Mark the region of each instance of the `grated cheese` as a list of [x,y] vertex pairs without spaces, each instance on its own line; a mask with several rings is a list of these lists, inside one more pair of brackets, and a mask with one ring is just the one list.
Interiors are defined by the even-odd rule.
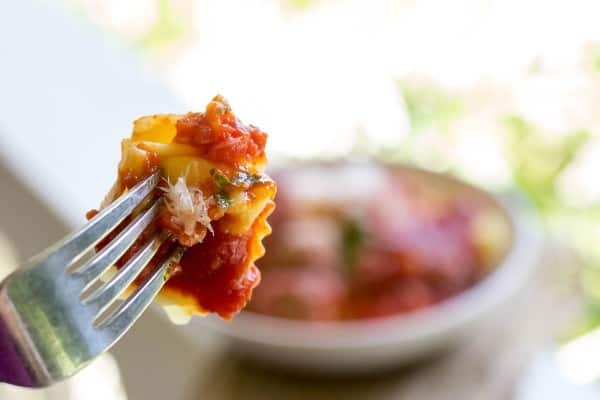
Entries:
[[198,222],[205,227],[212,233],[215,234],[210,223],[211,221],[208,212],[208,206],[202,192],[199,188],[189,188],[184,177],[179,177],[175,183],[167,182],[167,188],[163,189],[165,192],[165,200],[166,206],[172,217],[172,221],[182,228],[186,235],[191,236],[195,234]]

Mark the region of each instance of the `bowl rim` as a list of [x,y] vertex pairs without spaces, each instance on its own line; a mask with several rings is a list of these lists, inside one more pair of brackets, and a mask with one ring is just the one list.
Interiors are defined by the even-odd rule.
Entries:
[[536,266],[542,244],[541,230],[531,204],[522,193],[516,192],[494,194],[451,176],[414,167],[401,165],[396,167],[453,181],[486,197],[502,212],[512,228],[512,240],[502,260],[497,263],[491,273],[471,287],[448,299],[421,310],[371,319],[335,321],[306,321],[280,318],[244,310],[231,321],[224,321],[213,315],[203,318],[194,318],[187,332],[193,331],[198,324],[206,325],[227,336],[243,341],[303,349],[324,349],[333,347],[358,348],[403,342],[455,332],[495,308],[506,300],[524,284]]

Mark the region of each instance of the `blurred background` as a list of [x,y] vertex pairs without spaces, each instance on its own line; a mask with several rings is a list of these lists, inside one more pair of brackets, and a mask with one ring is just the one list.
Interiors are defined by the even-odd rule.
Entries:
[[[87,381],[88,389],[78,392],[66,383],[77,399],[95,398],[91,392],[105,380],[121,376],[121,387],[101,398],[157,399],[162,398],[310,398],[529,399],[593,398],[600,373],[600,339],[595,330],[600,324],[600,153],[600,30],[598,1],[478,0],[29,0],[3,4],[0,13],[0,202],[0,259],[8,270],[82,222],[85,210],[95,207],[114,178],[119,139],[129,134],[131,121],[143,113],[199,111],[215,93],[224,94],[241,120],[253,123],[269,133],[268,155],[275,163],[292,160],[370,159],[402,164],[451,175],[489,191],[519,193],[536,216],[544,244],[531,278],[496,318],[473,331],[472,337],[442,357],[370,377],[336,380],[275,373],[229,356],[227,341],[205,329],[194,330],[201,342],[191,340],[156,311],[148,313],[112,354]],[[53,395],[27,391],[5,395],[0,386],[0,398],[11,398]]]

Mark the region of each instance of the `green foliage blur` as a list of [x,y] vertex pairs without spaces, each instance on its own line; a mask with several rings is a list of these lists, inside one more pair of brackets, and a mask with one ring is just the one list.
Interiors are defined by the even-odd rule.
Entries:
[[143,48],[150,49],[169,44],[181,38],[185,32],[185,27],[179,16],[174,12],[170,0],[157,0],[157,19],[147,32],[143,34],[138,43]]
[[[593,130],[582,127],[558,134],[549,134],[541,127],[521,115],[513,113],[499,114],[493,122],[497,127],[496,134],[501,135],[502,151],[511,176],[504,189],[517,189],[529,198],[547,227],[548,233],[576,251],[582,267],[578,272],[579,283],[585,298],[586,313],[581,320],[567,330],[564,339],[574,337],[600,326],[600,247],[597,240],[600,223],[600,203],[581,205],[570,204],[561,194],[559,187],[565,173],[585,150],[593,137]],[[426,134],[433,137],[425,143],[443,142],[452,144],[452,136],[460,132],[452,127],[469,114],[468,96],[453,93],[431,84],[416,84],[410,81],[400,82],[400,89],[403,95],[411,127],[409,136],[400,149],[387,149],[380,154],[386,159],[412,163],[428,169],[432,166],[414,157],[419,136]],[[435,153],[436,161],[447,172],[459,175],[466,180],[470,180],[469,174],[457,168],[458,160],[449,152],[440,151]],[[599,56],[592,60],[598,65]],[[476,182],[484,187],[486,182]],[[588,182],[593,185],[598,183]]]

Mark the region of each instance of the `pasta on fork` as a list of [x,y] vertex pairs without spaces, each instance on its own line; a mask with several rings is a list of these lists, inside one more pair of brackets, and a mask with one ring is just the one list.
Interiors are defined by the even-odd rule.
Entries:
[[[101,208],[109,204],[148,175],[159,172],[163,178],[156,195],[162,198],[161,210],[157,219],[142,236],[148,237],[158,230],[169,234],[171,239],[164,244],[156,257],[176,246],[185,246],[185,252],[159,295],[159,302],[176,306],[187,315],[215,313],[226,319],[230,319],[245,306],[251,296],[253,288],[260,282],[260,273],[253,262],[264,254],[262,239],[271,232],[266,220],[273,210],[276,184],[264,171],[266,166],[265,146],[268,136],[257,127],[243,124],[233,113],[227,101],[222,96],[215,96],[203,112],[191,112],[183,115],[160,114],[141,117],[135,121],[131,137],[121,141],[122,157],[118,167],[117,180],[102,203]],[[117,263],[117,269],[136,253],[136,244]],[[110,236],[118,234],[118,227]],[[144,237],[138,241],[143,244]]]

